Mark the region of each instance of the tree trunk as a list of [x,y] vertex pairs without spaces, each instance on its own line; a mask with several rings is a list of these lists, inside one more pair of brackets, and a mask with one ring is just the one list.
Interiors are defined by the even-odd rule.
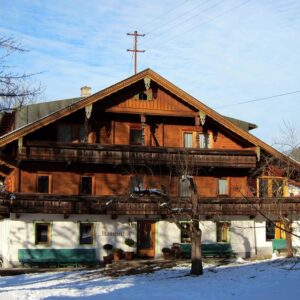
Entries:
[[284,220],[284,225],[286,232],[286,257],[289,258],[293,257],[292,237],[291,233],[292,231],[291,221],[290,223],[288,220]]
[[199,226],[199,222],[194,220],[192,225],[191,232],[191,241],[192,245],[191,254],[191,258],[192,262],[190,274],[198,276],[203,274],[202,255],[201,250],[201,246],[202,232]]

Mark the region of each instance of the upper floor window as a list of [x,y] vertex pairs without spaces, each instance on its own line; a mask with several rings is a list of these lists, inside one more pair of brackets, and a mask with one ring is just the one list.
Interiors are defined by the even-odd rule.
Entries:
[[189,133],[185,132],[183,135],[183,143],[185,148],[192,148],[193,146],[193,133]]
[[133,145],[143,145],[143,130],[140,128],[130,128],[130,144]]
[[130,192],[139,191],[143,190],[143,177],[141,176],[135,175],[137,176],[131,176],[130,179]]
[[81,179],[80,189],[80,193],[86,195],[91,195],[92,193],[93,180],[92,176],[82,176]]
[[283,197],[284,195],[284,186],[285,184],[283,178],[275,178],[271,177],[273,178],[259,178],[258,185],[259,183],[259,197]]
[[197,134],[198,144],[199,148],[203,149],[207,149],[211,148],[210,134],[206,133],[199,133]]
[[190,183],[188,179],[183,177],[181,179],[180,177],[179,184],[179,196],[182,197],[191,197],[191,192]]
[[50,176],[48,175],[38,175],[37,178],[37,192],[40,193],[49,193],[50,189]]
[[35,223],[35,243],[36,245],[41,244],[50,244],[50,223]]
[[80,230],[79,237],[79,243],[83,245],[86,244],[93,244],[94,242],[94,224],[92,223],[80,223],[80,225],[79,232]]
[[84,129],[82,125],[74,124],[60,124],[58,127],[58,141],[63,142],[71,142],[75,141],[79,142],[84,140]]
[[219,178],[218,181],[218,195],[226,195],[230,194],[228,192],[228,182],[227,178]]
[[216,231],[217,239],[216,237],[217,242],[229,242],[229,235],[230,223],[228,222],[217,222],[216,225]]

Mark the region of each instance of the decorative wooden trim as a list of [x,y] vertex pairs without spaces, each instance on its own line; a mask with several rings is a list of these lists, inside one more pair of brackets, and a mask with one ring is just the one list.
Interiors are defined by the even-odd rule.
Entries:
[[164,78],[150,69],[145,69],[145,70],[92,95],[81,100],[69,106],[47,116],[37,121],[20,128],[5,135],[0,138],[0,147],[20,138],[21,137],[51,123],[76,111],[94,103],[94,102],[102,100],[110,95],[135,83],[147,77],[148,77],[157,84],[162,86],[170,92],[190,105],[203,113],[207,116],[226,128],[252,144],[260,147],[272,155],[283,160],[287,160],[295,166],[300,169],[300,163],[290,159],[286,156],[264,142],[245,131],[226,119],[218,113],[187,93]]

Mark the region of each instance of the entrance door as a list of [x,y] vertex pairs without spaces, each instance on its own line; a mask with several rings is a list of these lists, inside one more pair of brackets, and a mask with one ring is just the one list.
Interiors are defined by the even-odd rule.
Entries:
[[138,256],[143,257],[154,257],[155,255],[155,221],[138,221],[137,226],[137,244]]

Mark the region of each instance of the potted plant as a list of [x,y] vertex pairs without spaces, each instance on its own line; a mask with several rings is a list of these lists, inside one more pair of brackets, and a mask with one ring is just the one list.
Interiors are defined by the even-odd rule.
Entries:
[[120,260],[122,258],[124,251],[122,249],[118,248],[115,248],[112,250],[113,254],[113,260],[116,261]]
[[168,259],[167,260],[172,258],[172,250],[170,248],[166,247],[162,248],[162,251],[164,259]]
[[[128,247],[133,248],[134,248],[135,244],[135,241],[130,238],[126,238],[125,241],[125,243]],[[125,259],[128,260],[132,260],[134,256],[134,252],[132,251],[126,251],[125,254]]]
[[104,265],[109,264],[113,263],[112,262],[113,256],[111,252],[113,248],[113,245],[109,244],[105,244],[103,247],[103,249],[107,252],[107,256],[103,256],[103,259]]

